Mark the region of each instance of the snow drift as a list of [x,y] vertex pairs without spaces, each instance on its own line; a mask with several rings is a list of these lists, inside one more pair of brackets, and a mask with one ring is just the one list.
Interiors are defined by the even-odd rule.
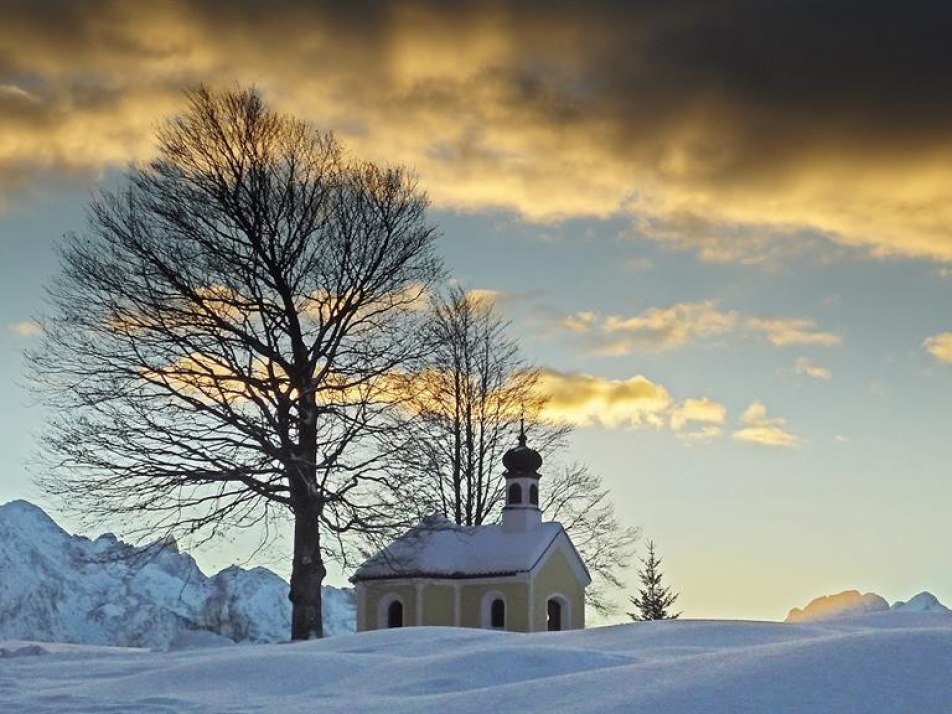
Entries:
[[[0,639],[162,648],[241,642],[274,642],[288,639],[290,631],[290,607],[287,582],[268,569],[231,567],[207,578],[188,554],[180,553],[172,542],[161,548],[134,548],[107,534],[93,540],[67,534],[41,509],[23,500],[0,505]],[[352,591],[324,587],[325,630],[329,636],[353,631],[355,615]]]
[[409,628],[372,632],[288,645],[257,645],[172,652],[134,652],[118,658],[113,651],[64,651],[57,645],[10,644],[17,656],[0,660],[0,709],[41,714],[101,711],[134,712],[138,714],[236,712],[361,712],[365,714],[527,712],[710,714],[911,714],[948,712],[952,696],[952,614],[940,612],[911,612],[904,616],[880,612],[819,624],[798,624],[685,620],[631,624],[580,631],[524,635],[494,631],[445,628]]

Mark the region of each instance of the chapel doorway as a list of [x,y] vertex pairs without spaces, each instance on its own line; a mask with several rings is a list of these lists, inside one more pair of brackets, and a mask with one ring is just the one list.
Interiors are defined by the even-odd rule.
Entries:
[[403,627],[403,606],[402,602],[398,600],[394,600],[388,607],[387,612],[387,628],[398,628]]
[[563,609],[562,604],[557,598],[550,598],[547,602],[547,631],[559,631],[563,629],[562,624],[562,615]]

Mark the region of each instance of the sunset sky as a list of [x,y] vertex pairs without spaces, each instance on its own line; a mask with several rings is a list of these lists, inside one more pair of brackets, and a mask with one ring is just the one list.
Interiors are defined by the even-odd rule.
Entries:
[[[815,596],[850,588],[903,600],[924,589],[952,604],[952,473],[952,5],[943,2],[811,1],[551,2],[115,2],[0,2],[0,370],[0,502],[23,497],[53,509],[31,483],[28,466],[43,416],[24,387],[21,350],[37,338],[31,319],[43,311],[43,287],[56,273],[55,241],[66,231],[82,227],[84,206],[97,183],[115,184],[128,162],[149,158],[156,121],[183,108],[183,87],[256,85],[275,106],[335,132],[360,157],[412,166],[432,201],[443,254],[455,279],[494,298],[553,392],[551,414],[578,425],[565,459],[589,463],[613,490],[620,517],[654,539],[686,617],[778,618]],[[209,569],[248,557],[239,547],[219,544],[199,555]],[[287,575],[284,558],[257,560]],[[68,528],[76,521],[53,511]]]

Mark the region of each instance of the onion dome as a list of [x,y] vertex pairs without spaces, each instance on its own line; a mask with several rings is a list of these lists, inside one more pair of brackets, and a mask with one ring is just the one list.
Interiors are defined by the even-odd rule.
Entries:
[[503,465],[510,474],[535,474],[541,466],[543,462],[541,455],[536,451],[526,445],[526,435],[522,427],[518,439],[519,445],[508,450],[503,457]]

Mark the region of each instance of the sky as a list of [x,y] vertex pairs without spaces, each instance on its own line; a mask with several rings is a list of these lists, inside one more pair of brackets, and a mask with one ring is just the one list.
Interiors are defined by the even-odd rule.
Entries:
[[[733,1],[631,2],[230,2],[71,2],[0,3],[0,456],[0,502],[23,497],[49,508],[67,527],[78,527],[32,484],[30,471],[44,414],[26,388],[21,351],[35,342],[44,286],[56,279],[58,238],[83,226],[84,208],[96,186],[120,184],[125,166],[150,157],[156,123],[183,108],[183,89],[200,81],[215,87],[257,86],[274,106],[334,132],[361,158],[410,166],[429,195],[442,253],[455,280],[493,297],[552,392],[551,414],[576,425],[566,458],[589,464],[612,490],[620,519],[654,540],[685,616],[778,619],[815,596],[854,588],[904,600],[925,589],[952,603],[948,507],[952,499],[947,432],[952,410],[952,50],[946,38],[952,11],[947,3]],[[241,542],[212,544],[197,555],[207,569],[251,558]],[[253,556],[282,573],[282,558]]]

